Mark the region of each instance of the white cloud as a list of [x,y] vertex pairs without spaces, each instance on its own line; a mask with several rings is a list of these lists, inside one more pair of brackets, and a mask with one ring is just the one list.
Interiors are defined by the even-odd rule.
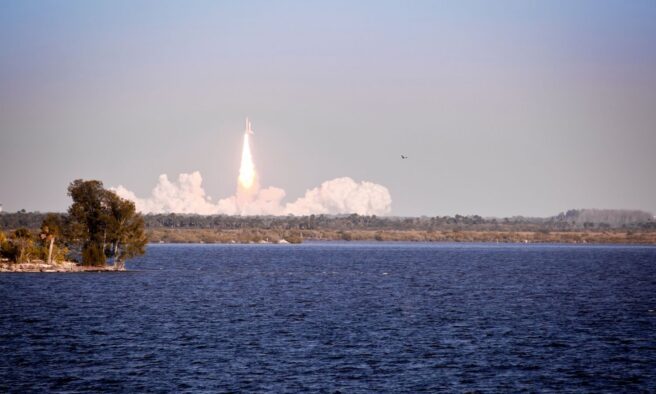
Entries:
[[217,204],[212,203],[210,198],[206,194],[202,186],[202,177],[200,172],[196,171],[190,174],[185,173],[179,174],[177,183],[169,181],[166,174],[160,175],[158,182],[149,198],[139,198],[132,192],[120,185],[113,190],[121,197],[134,201],[137,209],[138,210],[145,213],[164,213],[168,212],[183,213],[212,214],[219,213],[219,208],[221,201]]
[[286,205],[285,212],[297,215],[346,213],[356,213],[364,215],[381,215],[388,214],[391,209],[391,197],[387,188],[381,185],[365,181],[358,183],[347,177],[343,177],[324,182],[321,186],[306,192],[304,196],[292,203]]
[[165,174],[160,175],[157,185],[152,191],[150,197],[144,198],[137,197],[134,193],[121,185],[112,189],[120,196],[135,202],[136,209],[144,213],[163,213],[269,215],[293,214],[298,215],[354,213],[365,215],[387,215],[391,209],[391,197],[387,188],[381,185],[364,181],[359,183],[348,177],[337,178],[323,183],[318,187],[307,191],[304,196],[291,203],[282,204],[286,194],[283,189],[272,187],[254,191],[248,198],[233,196],[219,200],[215,204],[202,188],[202,177],[199,171],[188,174],[184,172],[178,176],[177,182],[171,182]]

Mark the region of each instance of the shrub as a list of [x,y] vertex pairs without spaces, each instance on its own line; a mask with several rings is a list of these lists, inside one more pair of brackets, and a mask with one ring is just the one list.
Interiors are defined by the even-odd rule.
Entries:
[[95,265],[100,266],[105,265],[105,254],[103,250],[102,246],[95,243],[89,243],[83,247],[82,252],[82,259],[85,264],[90,265]]

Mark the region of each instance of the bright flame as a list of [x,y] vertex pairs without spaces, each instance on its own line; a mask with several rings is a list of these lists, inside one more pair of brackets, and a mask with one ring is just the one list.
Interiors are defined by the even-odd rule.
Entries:
[[249,189],[253,186],[255,178],[255,167],[252,159],[252,155],[250,149],[249,139],[249,135],[245,133],[244,137],[242,153],[241,163],[238,180],[240,185],[246,189]]
[[249,190],[254,186],[256,179],[256,172],[250,148],[249,134],[253,134],[250,123],[247,118],[246,123],[246,130],[244,136],[241,163],[238,180],[239,185],[244,189]]

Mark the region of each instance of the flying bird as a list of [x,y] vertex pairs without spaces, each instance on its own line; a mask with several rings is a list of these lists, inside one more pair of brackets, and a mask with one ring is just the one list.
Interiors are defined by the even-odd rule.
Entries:
[[409,157],[402,154],[401,157],[401,159],[406,159]]

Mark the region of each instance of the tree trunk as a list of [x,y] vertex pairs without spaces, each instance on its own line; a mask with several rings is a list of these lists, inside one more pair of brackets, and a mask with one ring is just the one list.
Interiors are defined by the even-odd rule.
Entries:
[[52,263],[52,255],[54,243],[55,237],[51,237],[50,242],[49,248],[48,255],[47,263],[50,264]]
[[117,241],[115,245],[115,249],[114,268],[116,270],[123,270],[125,266],[125,262],[121,260],[120,253],[119,242]]
[[121,262],[120,261],[120,254],[119,243],[117,240],[114,245],[114,269],[119,271]]

